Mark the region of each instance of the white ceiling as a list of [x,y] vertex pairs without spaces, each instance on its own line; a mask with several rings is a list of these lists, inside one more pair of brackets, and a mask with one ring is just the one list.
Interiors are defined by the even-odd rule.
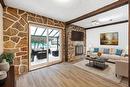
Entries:
[[100,8],[112,3],[116,1],[119,1],[117,0],[5,0],[5,4],[8,6],[21,9],[27,11],[37,14],[44,16],[45,16],[56,19],[62,21],[64,21],[65,22],[78,17],[85,14],[93,11]]
[[[88,18],[78,22],[74,23],[74,25],[77,25],[85,28],[97,26],[106,24],[111,23],[117,22],[121,21],[128,20],[128,5],[126,5],[121,7],[120,7],[106,12],[92,17]],[[97,21],[96,25],[95,23],[94,25],[92,21]]]

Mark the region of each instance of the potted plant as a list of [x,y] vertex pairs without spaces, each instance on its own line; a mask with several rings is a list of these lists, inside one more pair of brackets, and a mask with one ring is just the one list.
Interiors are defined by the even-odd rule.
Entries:
[[0,70],[3,71],[7,71],[5,72],[9,71],[10,66],[13,62],[14,54],[9,52],[5,52],[1,54],[0,57]]

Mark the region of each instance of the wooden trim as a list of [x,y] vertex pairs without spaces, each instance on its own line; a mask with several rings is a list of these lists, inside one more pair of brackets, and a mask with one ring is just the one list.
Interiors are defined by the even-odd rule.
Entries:
[[128,8],[129,12],[129,23],[128,36],[128,52],[129,64],[128,75],[129,73],[128,78],[128,87],[130,87],[130,0],[129,1],[129,10]]
[[66,24],[65,29],[65,60],[67,63],[68,59],[68,39],[67,32],[67,28],[68,26]]
[[42,23],[41,25],[41,23],[29,22],[27,23],[30,24],[39,26],[43,26],[53,28],[64,29],[64,27],[62,27],[51,25],[46,24]]
[[6,7],[5,2],[4,4],[4,0],[0,0],[0,2],[3,8]]
[[122,6],[128,4],[128,0],[120,0],[118,1],[113,3],[109,5],[103,7],[99,9],[89,13],[81,16],[77,18],[71,20],[65,23],[67,24],[68,24],[68,25],[82,20],[96,15],[99,14],[100,14],[104,12],[109,11],[111,10]]
[[67,28],[70,26],[66,24],[65,29],[65,61],[68,62],[68,34],[67,36],[68,32],[67,34]]
[[86,28],[85,29],[87,30],[96,28],[108,26],[113,25],[124,23],[128,22],[128,20],[123,20],[125,21],[113,22],[115,23],[106,24],[97,26]]

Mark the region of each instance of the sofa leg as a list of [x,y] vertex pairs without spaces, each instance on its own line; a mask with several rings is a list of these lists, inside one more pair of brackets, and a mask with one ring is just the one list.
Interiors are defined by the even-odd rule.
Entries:
[[119,75],[115,74],[116,77],[119,77],[117,76]]
[[117,74],[114,75],[118,78],[123,77]]

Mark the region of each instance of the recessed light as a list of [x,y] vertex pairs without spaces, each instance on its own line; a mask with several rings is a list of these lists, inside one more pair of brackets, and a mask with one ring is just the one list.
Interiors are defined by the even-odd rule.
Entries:
[[112,15],[114,16],[110,16],[98,19],[99,22],[105,22],[112,21],[116,19],[121,18],[121,16],[119,15]]
[[98,22],[100,21],[95,20],[91,22],[93,23],[92,24],[93,26],[101,24]]

